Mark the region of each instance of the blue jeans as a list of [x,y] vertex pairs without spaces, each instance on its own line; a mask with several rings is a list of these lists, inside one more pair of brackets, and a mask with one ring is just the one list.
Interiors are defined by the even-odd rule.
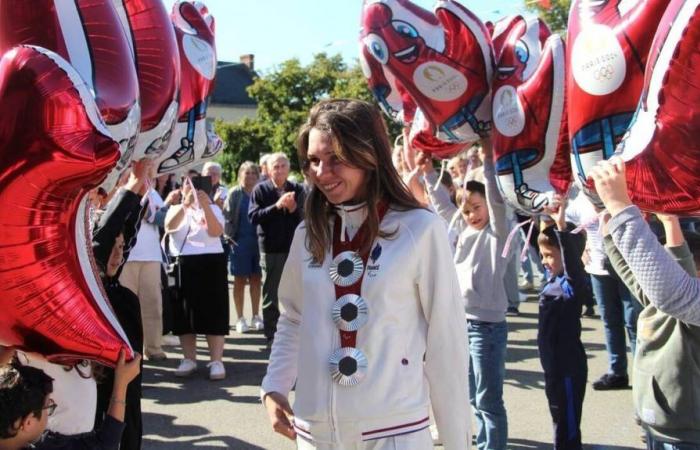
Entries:
[[591,275],[592,288],[598,304],[600,314],[603,321],[606,341],[606,346],[609,358],[609,373],[621,376],[627,375],[627,351],[625,337],[625,328],[629,339],[632,355],[634,356],[636,344],[637,318],[642,309],[642,305],[634,298],[619,278],[615,275]]
[[646,436],[647,450],[700,450],[700,444],[682,443],[677,443],[675,444],[663,442],[656,439],[647,431]]
[[505,321],[498,323],[485,322],[474,320],[467,320],[467,329],[470,355],[469,378],[470,402],[473,408],[476,419],[477,430],[476,437],[477,449],[500,450],[506,450],[508,432],[507,417],[503,399],[503,388],[505,373],[505,362],[507,338],[507,325]]

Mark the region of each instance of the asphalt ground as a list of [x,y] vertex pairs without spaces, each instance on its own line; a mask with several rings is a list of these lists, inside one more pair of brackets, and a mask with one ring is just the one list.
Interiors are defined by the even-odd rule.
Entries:
[[[143,391],[144,449],[212,449],[227,448],[241,450],[270,449],[278,450],[295,449],[294,443],[272,432],[265,412],[259,401],[259,386],[266,369],[268,353],[265,349],[265,339],[261,332],[238,334],[233,330],[226,340],[225,359],[227,379],[215,382],[208,380],[206,342],[201,338],[198,343],[199,371],[189,379],[176,378],[173,374],[181,354],[178,346],[165,348],[170,359],[162,362],[144,361]],[[537,318],[537,304],[533,296],[521,305],[521,316],[508,319],[509,326],[507,368],[504,391],[509,423],[509,449],[551,449],[552,428],[544,391],[544,380],[538,356],[536,336]],[[583,343],[588,354],[589,374],[582,423],[582,434],[586,449],[628,450],[646,448],[641,440],[641,429],[634,423],[631,389],[615,391],[594,391],[589,384],[606,371],[607,362],[602,325],[600,318],[583,318]],[[235,313],[230,322],[235,323]]]

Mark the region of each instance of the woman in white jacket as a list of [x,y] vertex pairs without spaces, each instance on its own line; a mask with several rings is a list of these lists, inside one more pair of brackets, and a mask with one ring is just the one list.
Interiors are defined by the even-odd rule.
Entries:
[[[468,356],[465,336],[464,310],[443,220],[419,206],[404,186],[391,164],[391,149],[382,117],[372,104],[354,100],[327,100],[315,105],[300,132],[298,150],[304,171],[314,185],[306,201],[305,220],[297,229],[279,287],[279,299],[284,308],[273,345],[268,370],[262,385],[262,396],[274,430],[296,441],[299,449],[340,450],[428,449],[434,447],[428,429],[431,405],[445,450],[469,449]],[[296,382],[294,413],[286,399]]]

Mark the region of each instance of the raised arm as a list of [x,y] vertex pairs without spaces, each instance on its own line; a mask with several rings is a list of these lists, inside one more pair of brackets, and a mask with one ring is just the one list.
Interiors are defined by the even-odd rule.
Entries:
[[663,248],[643,218],[640,210],[631,204],[627,191],[624,162],[614,156],[611,160],[605,161],[594,168],[591,174],[596,184],[596,190],[612,217],[607,225],[615,245],[626,262],[630,270],[649,302],[663,312],[689,324],[700,325],[700,279],[686,273]]
[[490,217],[490,221],[493,232],[501,238],[505,238],[509,232],[506,216],[506,206],[498,188],[496,177],[495,167],[493,161],[493,155],[492,144],[490,138],[486,138],[482,140],[482,146],[484,157],[484,173],[486,193],[486,199]]

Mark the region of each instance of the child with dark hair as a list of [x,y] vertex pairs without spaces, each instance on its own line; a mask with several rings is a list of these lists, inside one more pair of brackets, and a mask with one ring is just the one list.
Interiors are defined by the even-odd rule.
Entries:
[[591,295],[586,273],[581,258],[585,245],[584,235],[570,233],[574,227],[565,222],[565,202],[561,202],[557,212],[550,212],[556,224],[545,227],[538,236],[538,243],[547,279],[539,295],[538,330],[538,350],[545,377],[545,390],[554,427],[554,449],[582,449],[580,425],[587,373],[586,355],[581,339],[581,310],[586,298]]
[[11,364],[0,369],[0,450],[15,450],[27,448],[41,450],[63,450],[82,449],[99,450],[118,449],[124,425],[124,415],[126,391],[128,384],[140,373],[140,355],[126,364],[122,351],[115,373],[112,395],[107,419],[99,429],[82,435],[68,436],[45,431],[48,419],[57,406],[51,397],[53,389],[53,379],[37,368],[22,365],[15,361]]

